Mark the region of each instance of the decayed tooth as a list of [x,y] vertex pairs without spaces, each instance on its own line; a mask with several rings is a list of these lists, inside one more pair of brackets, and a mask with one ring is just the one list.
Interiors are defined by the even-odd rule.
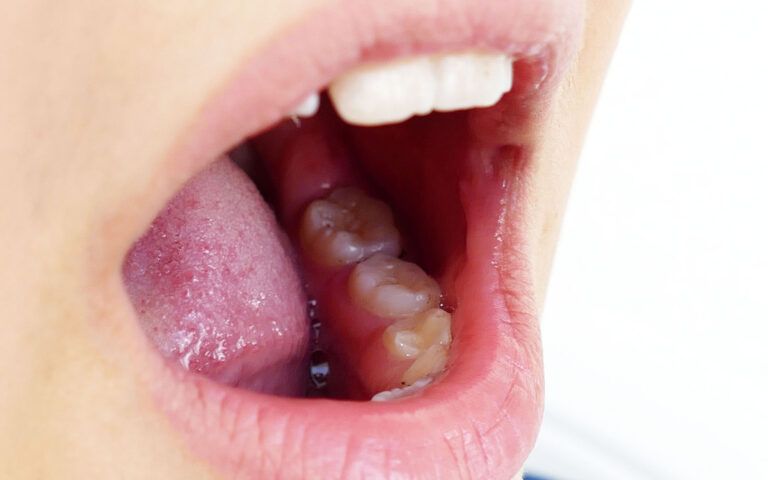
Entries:
[[432,376],[442,371],[445,367],[447,360],[447,355],[448,351],[446,346],[438,345],[431,345],[425,352],[418,357],[403,375],[402,380],[403,384],[408,385],[412,385],[420,379]]
[[387,328],[383,335],[384,346],[395,356],[404,359],[415,358],[421,355],[430,347],[434,345],[439,345],[447,348],[451,341],[451,314],[441,309],[433,308],[420,313],[410,318],[397,321]]
[[438,306],[441,293],[438,283],[416,265],[388,255],[379,253],[358,264],[352,272],[349,279],[349,294],[356,303],[373,314],[387,318],[405,318]]
[[350,71],[333,81],[329,88],[329,94],[339,115],[348,123],[360,125],[377,125],[400,122],[415,115],[423,115],[435,110],[446,111],[494,105],[512,86],[512,61],[507,55],[499,53],[451,53],[420,56],[388,62],[364,65]]
[[313,259],[324,265],[333,266],[347,265],[364,259],[378,252],[382,252],[391,255],[399,255],[401,248],[399,232],[395,226],[391,210],[385,203],[370,197],[361,190],[351,187],[334,190],[327,198],[313,201],[306,209],[300,226],[299,236],[303,248]]
[[298,117],[307,118],[311,117],[316,114],[319,108],[320,102],[320,98],[318,93],[313,93],[308,96],[298,105],[293,110],[290,115]]

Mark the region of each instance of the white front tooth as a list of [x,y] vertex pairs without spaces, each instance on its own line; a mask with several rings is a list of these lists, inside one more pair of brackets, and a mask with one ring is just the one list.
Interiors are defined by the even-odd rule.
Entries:
[[487,107],[496,104],[505,92],[510,91],[512,84],[512,61],[507,55],[495,53],[465,53],[437,56],[434,60],[435,76],[437,80],[437,86],[434,104],[434,110],[441,111],[449,111],[480,107]]
[[327,198],[313,201],[305,210],[300,227],[299,234],[302,246],[306,253],[319,263],[330,266],[346,265],[360,261],[378,252],[399,256],[401,250],[400,235],[395,225],[391,210],[385,203],[370,197],[361,190],[351,187],[334,190]]
[[311,117],[316,114],[319,108],[320,102],[320,98],[318,93],[313,93],[308,96],[297,106],[293,110],[290,115],[298,117],[307,118]]
[[416,115],[425,115],[434,110],[446,111],[494,105],[512,86],[512,60],[502,53],[452,53],[447,54],[425,55],[388,62],[365,65],[352,70],[333,81],[329,88],[329,94],[339,115],[348,123],[360,125],[377,125],[400,122]]
[[361,125],[375,125],[400,122],[416,114],[425,114],[430,112],[433,106],[435,85],[432,64],[428,57],[421,56],[389,62],[372,64],[358,67],[336,79],[329,85],[329,94],[338,113],[347,123]]
[[437,282],[416,265],[385,254],[376,254],[356,266],[349,278],[349,293],[355,303],[373,314],[387,318],[405,318],[438,306],[441,292]]

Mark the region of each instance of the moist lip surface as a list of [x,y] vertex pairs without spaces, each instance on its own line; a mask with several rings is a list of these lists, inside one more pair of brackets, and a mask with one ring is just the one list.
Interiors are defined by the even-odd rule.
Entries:
[[[388,403],[274,397],[232,387],[169,367],[157,359],[157,368],[148,377],[158,403],[196,452],[227,474],[249,478],[354,478],[373,476],[455,478],[509,478],[519,470],[534,441],[542,406],[540,348],[535,313],[530,297],[527,260],[520,233],[531,139],[536,117],[548,107],[547,99],[574,50],[581,20],[580,2],[480,1],[431,2],[416,9],[407,2],[348,1],[318,12],[255,54],[207,104],[168,159],[180,176],[179,184],[233,146],[276,123],[311,91],[317,90],[353,64],[416,53],[481,48],[505,51],[515,58],[515,88],[490,109],[450,113],[371,130],[351,128],[345,135],[392,205],[412,228],[441,232],[426,255],[421,244],[419,260],[432,270],[448,266],[442,259],[456,259],[441,273],[448,298],[455,304],[453,345],[445,375],[418,395]],[[402,165],[424,164],[418,184],[408,185]],[[441,212],[455,212],[448,220],[428,215],[439,203]],[[284,204],[287,231],[296,213]],[[398,193],[385,191],[387,185],[399,185]],[[421,232],[411,232],[410,238],[426,238]],[[394,153],[402,164],[391,164]]]

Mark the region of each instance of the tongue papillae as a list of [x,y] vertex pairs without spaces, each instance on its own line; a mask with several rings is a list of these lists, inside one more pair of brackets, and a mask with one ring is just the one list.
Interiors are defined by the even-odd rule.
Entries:
[[180,191],[155,220],[145,235],[134,245],[124,264],[124,280],[143,329],[164,357],[190,370],[222,383],[272,394],[302,395],[306,386],[306,359],[309,332],[305,298],[290,251],[289,243],[278,226],[272,212],[248,177],[228,159],[220,159],[196,176]]

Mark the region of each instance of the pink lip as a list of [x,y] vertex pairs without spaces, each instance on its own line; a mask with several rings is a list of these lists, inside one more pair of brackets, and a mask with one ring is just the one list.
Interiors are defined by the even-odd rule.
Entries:
[[[503,181],[484,186],[484,200],[468,205],[467,267],[458,280],[467,292],[461,306],[473,316],[460,324],[447,375],[420,395],[393,403],[379,403],[277,398],[231,388],[169,368],[160,368],[151,381],[159,404],[190,443],[192,449],[225,474],[247,478],[377,478],[381,477],[458,478],[509,478],[520,469],[535,440],[543,402],[539,336],[534,306],[529,305],[528,268],[517,220],[524,204],[504,186],[525,181],[527,146],[508,150],[509,162]],[[574,51],[581,24],[582,2],[569,1],[491,0],[392,1],[388,2],[346,0],[317,12],[249,59],[220,92],[212,98],[169,160],[187,179],[203,165],[244,138],[278,121],[305,95],[326,85],[334,76],[356,63],[414,53],[444,50],[490,49],[506,51],[516,58],[535,56],[535,61],[521,63],[520,86],[498,108],[501,112],[513,105],[516,110],[508,123],[518,131],[533,128],[529,119],[547,107],[547,97]]]

